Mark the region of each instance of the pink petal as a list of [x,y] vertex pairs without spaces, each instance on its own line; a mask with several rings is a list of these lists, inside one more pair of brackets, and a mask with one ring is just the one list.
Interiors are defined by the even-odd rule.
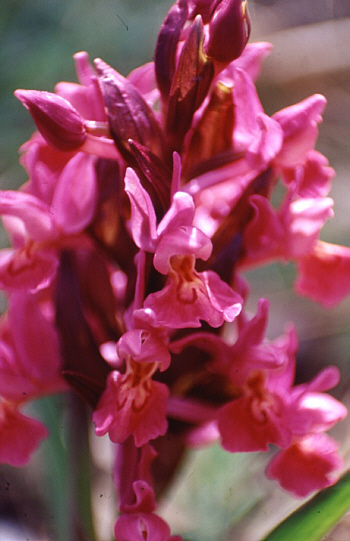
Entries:
[[36,420],[23,415],[7,403],[2,403],[0,406],[1,410],[0,433],[0,462],[10,464],[17,467],[25,465],[30,459],[33,452],[35,451],[42,439],[47,438],[48,432],[43,424]]
[[23,104],[29,110],[38,129],[47,142],[54,147],[64,151],[70,151],[80,147],[84,141],[86,136],[86,132],[83,120],[78,111],[73,107],[69,101],[53,93],[43,91],[27,90],[16,90],[15,95]]
[[136,362],[146,362],[144,363],[156,362],[160,364],[160,369],[164,370],[170,366],[170,354],[165,343],[159,339],[156,335],[147,330],[135,329],[124,334],[118,342],[117,347],[117,351],[120,358],[122,359],[126,356],[131,355]]
[[276,160],[282,167],[291,167],[305,162],[306,156],[309,150],[313,149],[318,135],[318,123],[322,120],[321,117],[326,104],[326,100],[324,96],[316,94],[292,106],[286,108],[274,114],[272,118],[280,124],[284,133],[284,140],[282,149]]
[[298,262],[298,276],[296,284],[296,289],[299,294],[306,296],[328,308],[334,307],[346,298],[350,293],[350,248],[342,246],[334,245],[319,241],[313,251]]
[[271,399],[267,410],[263,400],[253,397],[251,398],[247,396],[233,401],[224,406],[219,412],[218,417],[218,426],[222,440],[222,444],[223,448],[231,452],[242,452],[267,451],[269,443],[284,447],[290,443],[291,437],[291,433],[286,424],[283,412],[283,406],[278,396],[274,400],[275,404],[271,405]]
[[[233,62],[233,66],[237,67],[247,72],[250,77],[254,82],[259,77],[262,65],[263,60],[269,55],[272,49],[272,44],[265,42],[254,42],[256,43],[251,43],[246,46],[241,56]],[[222,72],[219,76],[221,80]]]
[[207,289],[209,299],[213,307],[217,309],[222,314],[224,321],[231,322],[241,313],[243,300],[240,295],[233,291],[231,287],[219,278],[219,277],[214,271],[206,271],[201,274],[202,277]]
[[157,235],[160,236],[173,229],[177,229],[182,226],[191,226],[192,224],[195,212],[195,207],[192,196],[185,192],[179,191],[174,194],[170,208],[161,221],[157,229]]
[[272,460],[267,468],[266,473],[270,478],[278,480],[281,486],[298,497],[305,497],[314,491],[322,489],[335,483],[337,479],[336,471],[340,469],[342,465],[342,460],[338,453],[338,446],[334,440],[324,434],[317,434],[306,438],[292,445],[287,449],[277,454]]
[[154,258],[154,266],[161,274],[167,274],[171,269],[171,265],[170,260],[172,256],[177,256],[181,257],[187,255],[206,260],[210,256],[212,249],[212,244],[209,238],[200,230],[194,227],[186,226],[182,226],[175,229],[168,231],[160,240],[157,247]]
[[0,287],[8,291],[23,290],[34,292],[48,286],[55,274],[58,263],[56,255],[48,250],[46,252],[33,250],[25,246],[23,249],[15,251],[8,249],[0,250]]
[[150,252],[154,252],[156,237],[156,216],[150,197],[146,191],[142,186],[135,172],[131,168],[127,168],[125,176],[125,190],[130,200],[131,208],[131,229],[134,241],[138,247]]
[[22,220],[26,229],[28,236],[32,239],[38,241],[43,241],[51,239],[58,235],[52,217],[46,204],[41,201],[33,195],[19,191],[0,191],[0,214],[5,215],[14,216]]
[[97,201],[97,187],[95,169],[95,160],[88,155],[82,153],[78,153],[67,163],[58,179],[57,187],[54,194],[51,209],[55,221],[64,233],[69,234],[74,234],[80,232],[89,225],[94,215]]

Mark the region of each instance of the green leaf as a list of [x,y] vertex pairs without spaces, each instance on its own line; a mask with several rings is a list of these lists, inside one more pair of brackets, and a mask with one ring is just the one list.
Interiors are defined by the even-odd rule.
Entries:
[[278,527],[269,534],[263,541],[318,541],[322,540],[326,533],[330,531],[347,511],[350,507],[350,472],[348,472],[334,485],[320,492],[311,500],[305,504],[281,523]]

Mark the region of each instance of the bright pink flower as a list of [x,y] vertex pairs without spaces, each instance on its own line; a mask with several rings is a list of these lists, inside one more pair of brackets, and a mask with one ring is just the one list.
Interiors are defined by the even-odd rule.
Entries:
[[112,371],[108,378],[106,388],[93,415],[97,435],[103,435],[108,432],[111,440],[117,443],[123,443],[130,435],[134,436],[136,446],[140,447],[165,432],[167,428],[166,416],[167,400],[169,392],[166,385],[152,380],[152,375],[159,368],[164,370],[169,364],[170,356],[164,345],[147,331],[141,330],[134,330],[126,333],[119,341],[117,345],[117,352],[120,360],[125,360],[126,371],[122,374],[116,370]]
[[305,257],[298,261],[298,276],[296,284],[296,289],[298,293],[308,297],[318,302],[327,308],[332,308],[342,301],[350,292],[350,248],[318,241],[315,245],[313,250]]
[[[232,452],[266,451],[270,443],[283,447],[289,446],[292,438],[292,429],[290,421],[290,383],[291,369],[294,364],[294,357],[296,349],[296,336],[291,332],[281,339],[280,348],[285,361],[283,368],[268,371],[258,370],[253,370],[242,388],[238,389],[239,397],[222,407],[218,414],[218,426],[222,440],[223,447]],[[278,386],[274,383],[278,381]]]
[[277,454],[272,460],[267,468],[266,473],[270,478],[278,480],[282,487],[299,497],[305,497],[314,491],[319,490],[331,485],[337,481],[339,471],[343,464],[342,460],[338,453],[338,446],[334,440],[325,434],[312,434],[294,443],[288,448]]
[[35,451],[41,440],[47,437],[48,433],[47,429],[38,421],[28,417],[18,412],[16,406],[7,401],[0,401],[0,463],[6,463],[15,466],[23,466],[30,460],[31,454]]
[[[63,168],[57,180],[50,205],[30,193],[6,191],[0,192],[0,214],[7,217],[6,224],[15,243],[16,250],[3,250],[0,254],[0,285],[5,289],[14,290],[19,289],[36,290],[47,286],[53,278],[57,264],[57,249],[76,243],[75,235],[80,233],[89,225],[95,213],[97,188],[96,184],[95,159],[78,152]],[[81,238],[80,243],[85,242]],[[83,177],[84,183],[80,182]]]
[[155,212],[149,196],[132,170],[128,170],[125,179],[126,190],[130,198],[132,211],[131,224],[133,238],[138,246],[147,251],[154,252],[154,266],[160,273],[168,275],[168,282],[162,290],[149,295],[145,300],[144,307],[154,310],[159,325],[179,328],[188,326],[195,327],[200,326],[200,319],[205,319],[211,326],[218,327],[225,321],[233,321],[241,309],[241,297],[236,293],[212,271],[198,273],[194,267],[196,258],[207,259],[211,252],[211,243],[209,238],[198,229],[192,226],[195,211],[192,197],[184,192],[176,192],[169,210],[157,227]]
[[111,440],[116,443],[123,443],[130,435],[134,436],[136,446],[141,446],[160,435],[165,433],[167,429],[166,414],[166,405],[169,392],[165,384],[153,381],[151,377],[156,368],[156,363],[149,363],[145,364],[129,361],[126,371],[123,375],[116,371],[111,372],[108,378],[106,388],[93,415],[93,420],[96,426],[96,435],[101,436],[108,432]]
[[167,283],[162,290],[151,294],[145,299],[144,306],[154,311],[159,324],[174,328],[197,327],[201,325],[200,320],[206,321],[213,327],[219,327],[226,321],[233,321],[241,311],[242,305],[242,298],[236,293],[212,271],[206,271],[199,274],[194,268],[194,258],[190,256],[174,256],[171,260]]
[[218,415],[218,425],[222,440],[223,447],[232,452],[267,450],[270,442],[283,448],[290,445],[293,437],[302,437],[327,431],[346,416],[347,411],[344,405],[332,397],[322,392],[335,386],[339,379],[339,371],[334,367],[330,367],[322,372],[311,382],[293,387],[295,367],[295,354],[297,346],[295,333],[291,332],[279,340],[282,355],[284,350],[285,366],[267,371],[253,370],[245,385],[238,389],[238,398],[222,407]]

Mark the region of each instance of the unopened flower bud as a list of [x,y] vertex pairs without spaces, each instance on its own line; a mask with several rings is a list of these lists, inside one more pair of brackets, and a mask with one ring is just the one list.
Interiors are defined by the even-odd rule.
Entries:
[[221,63],[228,63],[239,57],[243,51],[249,38],[250,32],[250,20],[247,5],[247,0],[220,0],[215,2],[211,19],[209,25],[209,37],[206,48],[206,54]]
[[69,101],[53,93],[44,91],[26,90],[16,90],[15,95],[30,112],[39,131],[48,143],[59,150],[70,151],[77,149],[84,143],[86,137],[86,133],[83,119],[77,110],[73,107]]

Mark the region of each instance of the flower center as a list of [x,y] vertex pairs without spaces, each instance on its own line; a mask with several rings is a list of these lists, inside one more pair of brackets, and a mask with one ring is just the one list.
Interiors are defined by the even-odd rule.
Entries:
[[151,393],[151,378],[157,367],[157,363],[145,363],[135,362],[130,355],[127,360],[127,368],[125,373],[122,378],[118,398],[117,408],[121,409],[127,406],[135,411],[140,411],[144,406]]
[[170,258],[171,276],[176,282],[176,296],[179,301],[185,304],[191,304],[197,301],[198,295],[203,289],[203,283],[198,274],[194,269],[195,259],[194,255],[185,255],[181,256],[175,255]]

